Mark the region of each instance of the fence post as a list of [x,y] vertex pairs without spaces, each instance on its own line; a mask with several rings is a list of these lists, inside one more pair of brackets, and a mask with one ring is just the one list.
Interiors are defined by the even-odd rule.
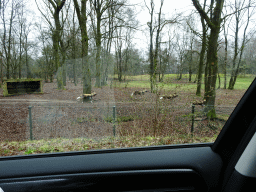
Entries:
[[194,118],[195,106],[196,105],[192,104],[192,120],[191,131],[192,135],[194,131],[194,121],[195,119]]
[[113,132],[115,138],[115,129],[116,115],[116,106],[113,106]]
[[32,106],[30,106],[28,107],[29,111],[29,117],[30,131],[30,140],[33,140],[32,125],[32,111],[31,113]]

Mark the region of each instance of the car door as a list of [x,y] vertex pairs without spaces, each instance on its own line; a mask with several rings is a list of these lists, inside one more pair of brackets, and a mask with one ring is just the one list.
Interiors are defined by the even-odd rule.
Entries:
[[242,98],[226,123],[217,139],[214,143],[158,146],[152,147],[99,150],[50,154],[24,156],[4,157],[0,157],[0,187],[4,192],[47,191],[65,191],[69,192],[74,191],[242,191],[255,190],[253,184],[255,180],[254,176],[255,139],[254,135],[256,126],[256,111],[251,109],[256,109],[256,81],[254,80],[252,84]]

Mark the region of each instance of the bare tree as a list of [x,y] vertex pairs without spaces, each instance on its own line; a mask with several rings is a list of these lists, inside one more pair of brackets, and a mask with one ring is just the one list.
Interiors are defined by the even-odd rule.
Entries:
[[[148,23],[150,38],[149,52],[150,70],[150,76],[151,88],[151,92],[155,92],[156,90],[156,77],[158,61],[159,58],[158,58],[160,42],[159,43],[160,34],[166,24],[176,23],[176,21],[179,16],[178,16],[175,18],[170,20],[164,19],[162,19],[162,10],[164,2],[164,0],[161,0],[157,19],[157,23],[155,25],[153,20],[154,18],[155,7],[154,0],[151,0],[150,3],[150,8],[144,0],[146,6],[149,12],[150,16],[150,20]],[[154,33],[156,30],[155,41],[155,46],[153,45]]]
[[63,7],[65,3],[65,0],[59,0],[51,1],[53,0],[48,0],[49,2],[52,6],[54,10],[53,16],[55,25],[52,38],[53,42],[54,55],[55,59],[55,64],[56,68],[58,71],[57,75],[58,89],[64,89],[63,76],[63,72],[61,66],[59,55],[59,46],[61,39],[61,33],[62,27],[60,21],[60,12]]
[[[119,81],[125,80],[125,75],[127,75],[129,62],[130,60],[130,56],[132,47],[132,43],[131,40],[132,34],[137,27],[137,22],[135,18],[135,15],[132,9],[123,7],[125,8],[119,10],[119,13],[115,13],[117,18],[115,22],[115,26],[116,28],[114,32],[115,47],[116,55],[116,67]],[[118,18],[123,18],[121,19]]]
[[[102,86],[106,85],[107,83],[109,72],[112,61],[111,50],[112,43],[114,39],[114,32],[115,32],[117,28],[114,24],[116,19],[116,15],[117,15],[121,6],[118,7],[114,6],[110,6],[107,10],[107,22],[103,25],[104,27],[104,31],[102,37],[103,37],[103,41],[104,53],[102,56],[102,74]],[[109,0],[110,2],[108,3],[113,4],[114,4],[114,1],[116,0]],[[113,68],[115,66],[112,64]]]
[[210,34],[208,43],[207,56],[207,60],[205,72],[205,93],[204,97],[206,101],[206,106],[205,110],[207,113],[207,117],[211,119],[212,119],[216,118],[215,105],[216,92],[215,91],[216,83],[218,68],[218,58],[217,53],[218,41],[221,25],[222,20],[221,15],[223,7],[224,0],[212,0],[210,6],[210,17],[204,10],[200,4],[198,0],[192,0],[193,4],[199,13],[202,18],[206,21],[207,25],[210,29]]
[[194,67],[195,53],[197,56],[198,52],[196,49],[196,35],[195,30],[190,26],[195,26],[195,24],[193,16],[191,15],[187,20],[186,18],[186,23],[183,30],[185,32],[183,36],[183,41],[184,41],[183,45],[185,49],[184,55],[185,61],[187,64],[188,65],[189,81],[190,83],[192,80],[192,75],[194,70],[193,69]]
[[[116,55],[116,62],[118,78],[119,82],[121,82],[123,77],[123,57],[122,53],[124,42],[122,35],[123,31],[123,27],[124,28],[122,24],[120,22],[120,27],[117,28],[116,33],[115,49]],[[121,21],[122,23],[124,22],[122,21]]]
[[[122,0],[114,0],[116,1],[110,0],[90,0],[90,6],[92,11],[90,15],[91,15],[94,35],[96,48],[96,59],[95,57],[96,63],[96,82],[95,86],[97,87],[101,87],[102,85],[102,79],[101,68],[102,70],[101,63],[101,57],[102,37],[102,22],[107,19],[108,10],[111,9],[113,8],[111,7],[120,7],[124,5],[124,1]],[[106,17],[102,17],[104,16],[105,13],[106,15]]]
[[[51,29],[43,29],[43,28],[41,24],[36,24],[37,28],[37,29],[40,33],[38,38],[42,45],[41,46],[42,57],[41,59],[44,61],[42,65],[40,65],[40,68],[43,74],[46,83],[49,79],[52,84],[53,80],[53,77],[55,68],[54,63],[54,59],[53,48],[51,38],[52,40],[52,33]],[[40,60],[40,58],[38,59]]]
[[223,29],[224,33],[224,37],[225,41],[224,40],[225,46],[225,50],[224,65],[224,89],[226,89],[227,75],[227,67],[228,51],[228,27],[226,30],[226,19],[224,19],[224,26],[223,24],[224,31]]
[[[52,36],[54,55],[55,67],[57,74],[57,79],[58,89],[64,89],[63,74],[63,70],[62,66],[63,62],[63,58],[61,63],[59,53],[59,51],[63,51],[63,47],[59,47],[61,46],[61,36],[63,28],[63,22],[61,25],[60,18],[60,13],[65,4],[66,0],[48,0],[47,2],[43,1],[44,4],[47,8],[52,16],[54,20],[54,26],[51,22],[47,15],[42,12],[38,4],[37,5],[38,8],[41,13],[44,17],[52,31]],[[63,55],[65,54],[64,52]]]
[[[150,4],[150,8],[147,6],[150,16],[150,22],[148,22],[149,31],[150,35],[150,39],[149,52],[150,70],[150,78],[151,88],[151,92],[154,92],[155,88],[156,78],[154,82],[154,76],[156,76],[155,74],[154,67],[154,63],[153,46],[153,36],[154,32],[153,25],[154,11],[155,5],[153,0],[151,0]],[[146,2],[145,3],[146,5]]]
[[[109,68],[111,64],[111,48],[113,40],[114,32],[116,29],[116,27],[114,27],[114,23],[115,17],[118,12],[118,8],[113,6],[110,6],[109,10],[108,8],[107,10],[107,14],[108,22],[106,26],[105,24],[105,31],[104,46],[105,52],[104,57],[103,57],[106,62],[105,63],[105,68],[103,76],[103,82],[102,80],[103,85],[106,85],[107,83],[108,78]],[[111,5],[112,4],[113,4],[114,0],[109,0]]]
[[186,34],[184,32],[181,37],[180,34],[176,34],[176,43],[175,45],[179,63],[178,68],[177,80],[181,80],[182,78],[184,66],[185,62],[184,63],[185,57],[185,53],[188,48],[187,49],[188,43],[186,38]]
[[26,23],[28,22],[24,23],[23,28],[23,48],[25,55],[25,63],[27,74],[27,78],[32,78],[31,70],[29,66],[28,52],[30,48],[31,48],[35,45],[33,43],[28,41],[28,36],[32,29],[31,30],[32,24],[30,23]]
[[[10,3],[10,0],[3,0],[2,3],[1,16],[3,24],[3,36],[2,40],[3,44],[4,54],[6,61],[6,78],[9,79],[10,77],[11,55],[11,49],[13,44],[12,39],[14,38],[13,31],[13,25],[17,10],[18,6],[18,1],[12,0]],[[7,23],[6,12],[7,12],[9,8],[12,10],[10,10],[11,12],[9,19],[8,17],[9,23],[9,24]],[[11,7],[8,6],[11,2]]]
[[[224,89],[228,88],[227,87],[227,72],[228,56],[228,42],[229,28],[232,20],[232,16],[231,18],[225,17],[223,19],[223,25],[224,41],[224,53],[225,51],[224,58],[224,64],[223,68],[224,78]],[[226,4],[225,8],[226,6],[226,13],[225,13],[227,16],[227,7],[228,7]]]
[[160,48],[159,55],[159,64],[158,68],[159,82],[163,82],[165,73],[170,62],[170,48],[168,47],[169,48],[165,47],[167,48]]
[[[91,9],[95,11],[94,12],[96,19],[96,26],[92,26],[94,27],[94,32],[96,47],[96,82],[95,86],[97,87],[101,87],[101,62],[100,58],[101,54],[101,44],[102,38],[101,27],[102,17],[104,12],[108,9],[109,5],[109,1],[105,0],[90,0]],[[93,22],[93,19],[92,20]]]
[[256,41],[255,34],[248,43],[245,48],[244,53],[244,67],[243,65],[244,76],[247,72],[247,74],[255,74],[256,70],[256,64],[255,66],[256,60],[256,55],[255,51],[256,45]]
[[71,57],[73,61],[73,80],[76,87],[77,85],[77,53],[78,49],[77,46],[78,42],[77,44],[78,38],[77,39],[78,34],[78,30],[80,29],[77,29],[75,19],[75,13],[76,15],[75,6],[74,9],[72,17],[72,25],[70,25],[70,30],[71,40],[72,38],[71,43]]
[[20,26],[19,35],[19,64],[18,69],[19,73],[18,77],[19,75],[19,79],[21,79],[21,75],[22,61],[22,55],[23,51],[22,47],[24,46],[22,46],[23,40],[23,29],[26,22],[25,18],[24,17],[24,10],[22,5],[21,12],[18,16],[19,20],[19,28]]
[[153,74],[152,83],[155,84],[156,82],[157,64],[158,66],[159,60],[158,56],[159,54],[159,50],[160,44],[159,40],[160,36],[160,32],[161,32],[163,28],[166,23],[162,21],[161,16],[162,18],[162,9],[164,2],[164,0],[161,0],[160,9],[159,9],[157,25],[156,30],[155,51],[154,55],[153,70]]
[[[234,39],[234,54],[232,64],[232,68],[231,77],[229,83],[228,89],[234,89],[234,87],[239,71],[243,54],[244,48],[247,42],[249,41],[247,35],[247,31],[251,18],[254,13],[254,7],[252,11],[250,9],[251,4],[251,0],[249,0],[248,5],[245,7],[248,7],[246,11],[242,8],[245,6],[246,0],[236,0],[234,6],[232,6],[235,16],[235,29],[234,34],[235,32]],[[239,47],[239,32],[242,28],[243,24],[245,24],[241,41],[241,45]],[[247,12],[246,22],[243,21],[243,17],[246,12]]]

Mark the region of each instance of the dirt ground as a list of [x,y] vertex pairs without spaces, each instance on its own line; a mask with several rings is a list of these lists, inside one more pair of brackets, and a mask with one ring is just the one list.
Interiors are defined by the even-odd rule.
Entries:
[[[110,89],[109,85],[102,88],[92,88],[97,95],[93,97],[92,102],[83,103],[77,99],[82,93],[82,87],[81,83],[76,86],[71,82],[67,82],[66,90],[57,90],[57,85],[55,81],[54,83],[44,83],[43,90],[44,94],[27,94],[4,97],[0,88],[0,141],[15,141],[26,140],[30,138],[29,110],[28,107],[32,106],[32,124],[33,138],[38,139],[58,137],[64,137],[68,138],[79,137],[91,137],[95,138],[113,135],[113,124],[111,120],[113,116],[113,105],[116,109],[117,117],[128,117],[132,115],[134,119],[120,122],[116,126],[116,133],[120,135],[133,134],[147,134],[159,132],[164,130],[165,134],[169,134],[174,130],[178,130],[180,125],[184,127],[185,131],[189,129],[191,122],[185,120],[185,115],[191,112],[191,105],[194,100],[202,100],[195,96],[193,92],[178,90],[174,91],[179,96],[171,100],[157,100],[155,94],[146,91],[144,95],[138,95],[131,97],[131,93],[136,90],[141,91],[146,89],[132,88],[116,88]],[[238,102],[244,93],[244,91],[238,90],[227,90],[219,89],[217,92],[216,103],[217,107],[216,110],[222,112],[226,110],[225,114],[230,114],[234,107]],[[167,95],[174,93],[169,92],[161,93]],[[179,121],[179,126],[174,125]],[[179,119],[179,114],[183,119]],[[202,110],[199,106],[198,110]],[[202,121],[202,125],[206,123]],[[157,130],[153,129],[157,126]],[[201,133],[204,129],[200,129]]]

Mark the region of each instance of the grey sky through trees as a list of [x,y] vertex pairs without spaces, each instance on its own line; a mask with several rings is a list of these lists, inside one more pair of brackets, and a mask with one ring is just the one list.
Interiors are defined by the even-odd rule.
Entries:
[[[145,4],[144,0],[129,0],[129,4],[134,4],[135,12],[137,15],[137,19],[139,22],[139,27],[135,37],[134,38],[133,42],[136,46],[138,48],[147,49],[148,44],[147,35],[147,23],[150,19],[150,16],[146,7],[145,8]],[[185,15],[192,12],[190,11],[194,10],[194,8],[191,0],[165,0],[164,3],[163,10],[164,18],[168,19],[173,17],[174,14],[178,13],[182,13]],[[38,10],[36,5],[35,0],[31,0],[31,6],[29,6],[29,8],[32,12],[33,18],[33,20],[42,20],[41,24],[44,24],[43,19],[40,12]],[[156,0],[155,1],[156,10],[158,10],[160,5],[160,1]],[[34,38],[34,37],[36,33],[36,30],[35,33],[31,34],[30,38]],[[147,4],[149,4],[150,0],[145,0]],[[71,6],[73,6],[73,4],[71,1]],[[37,0],[38,4],[39,3],[41,2]],[[156,13],[154,17],[157,17]]]
[[[149,35],[147,23],[150,21],[150,15],[145,5],[145,1],[149,6],[150,0],[128,0],[128,3],[132,5],[131,8],[135,10],[136,17],[139,22],[138,28],[134,34],[132,40],[134,47],[139,49],[143,54],[146,58],[149,47]],[[197,24],[194,28],[199,32],[201,32],[200,18],[199,18],[193,5],[191,0],[164,0],[164,4],[162,12],[163,12],[163,18],[168,19],[174,18],[175,14],[181,13],[183,16],[187,16],[193,12],[196,20]],[[45,22],[40,13],[37,9],[35,2],[35,0],[28,1],[28,7],[31,11],[33,16],[33,20],[38,21],[42,21],[39,23],[43,24]],[[183,30],[181,24],[177,25],[172,25],[172,28],[169,33],[175,35],[181,32],[178,30]],[[154,0],[155,6],[155,13],[154,17],[157,18],[157,13],[159,9],[160,4],[160,0]],[[168,39],[164,39],[167,35],[169,29],[171,25],[168,25],[162,32],[163,36],[163,41]],[[38,31],[34,29],[34,32],[29,34],[29,39],[33,39],[37,37]],[[248,28],[255,27],[253,20]],[[228,14],[232,11],[224,10],[224,13]],[[223,31],[221,31],[220,38],[223,38]],[[71,9],[73,7],[73,3],[71,0]],[[69,0],[68,0],[65,6],[67,6]],[[39,3],[42,3],[38,0],[36,1]],[[201,5],[204,2],[200,1]],[[47,27],[46,23],[45,25],[46,29]],[[233,39],[229,36],[228,38]],[[228,2],[230,1],[225,1]]]

